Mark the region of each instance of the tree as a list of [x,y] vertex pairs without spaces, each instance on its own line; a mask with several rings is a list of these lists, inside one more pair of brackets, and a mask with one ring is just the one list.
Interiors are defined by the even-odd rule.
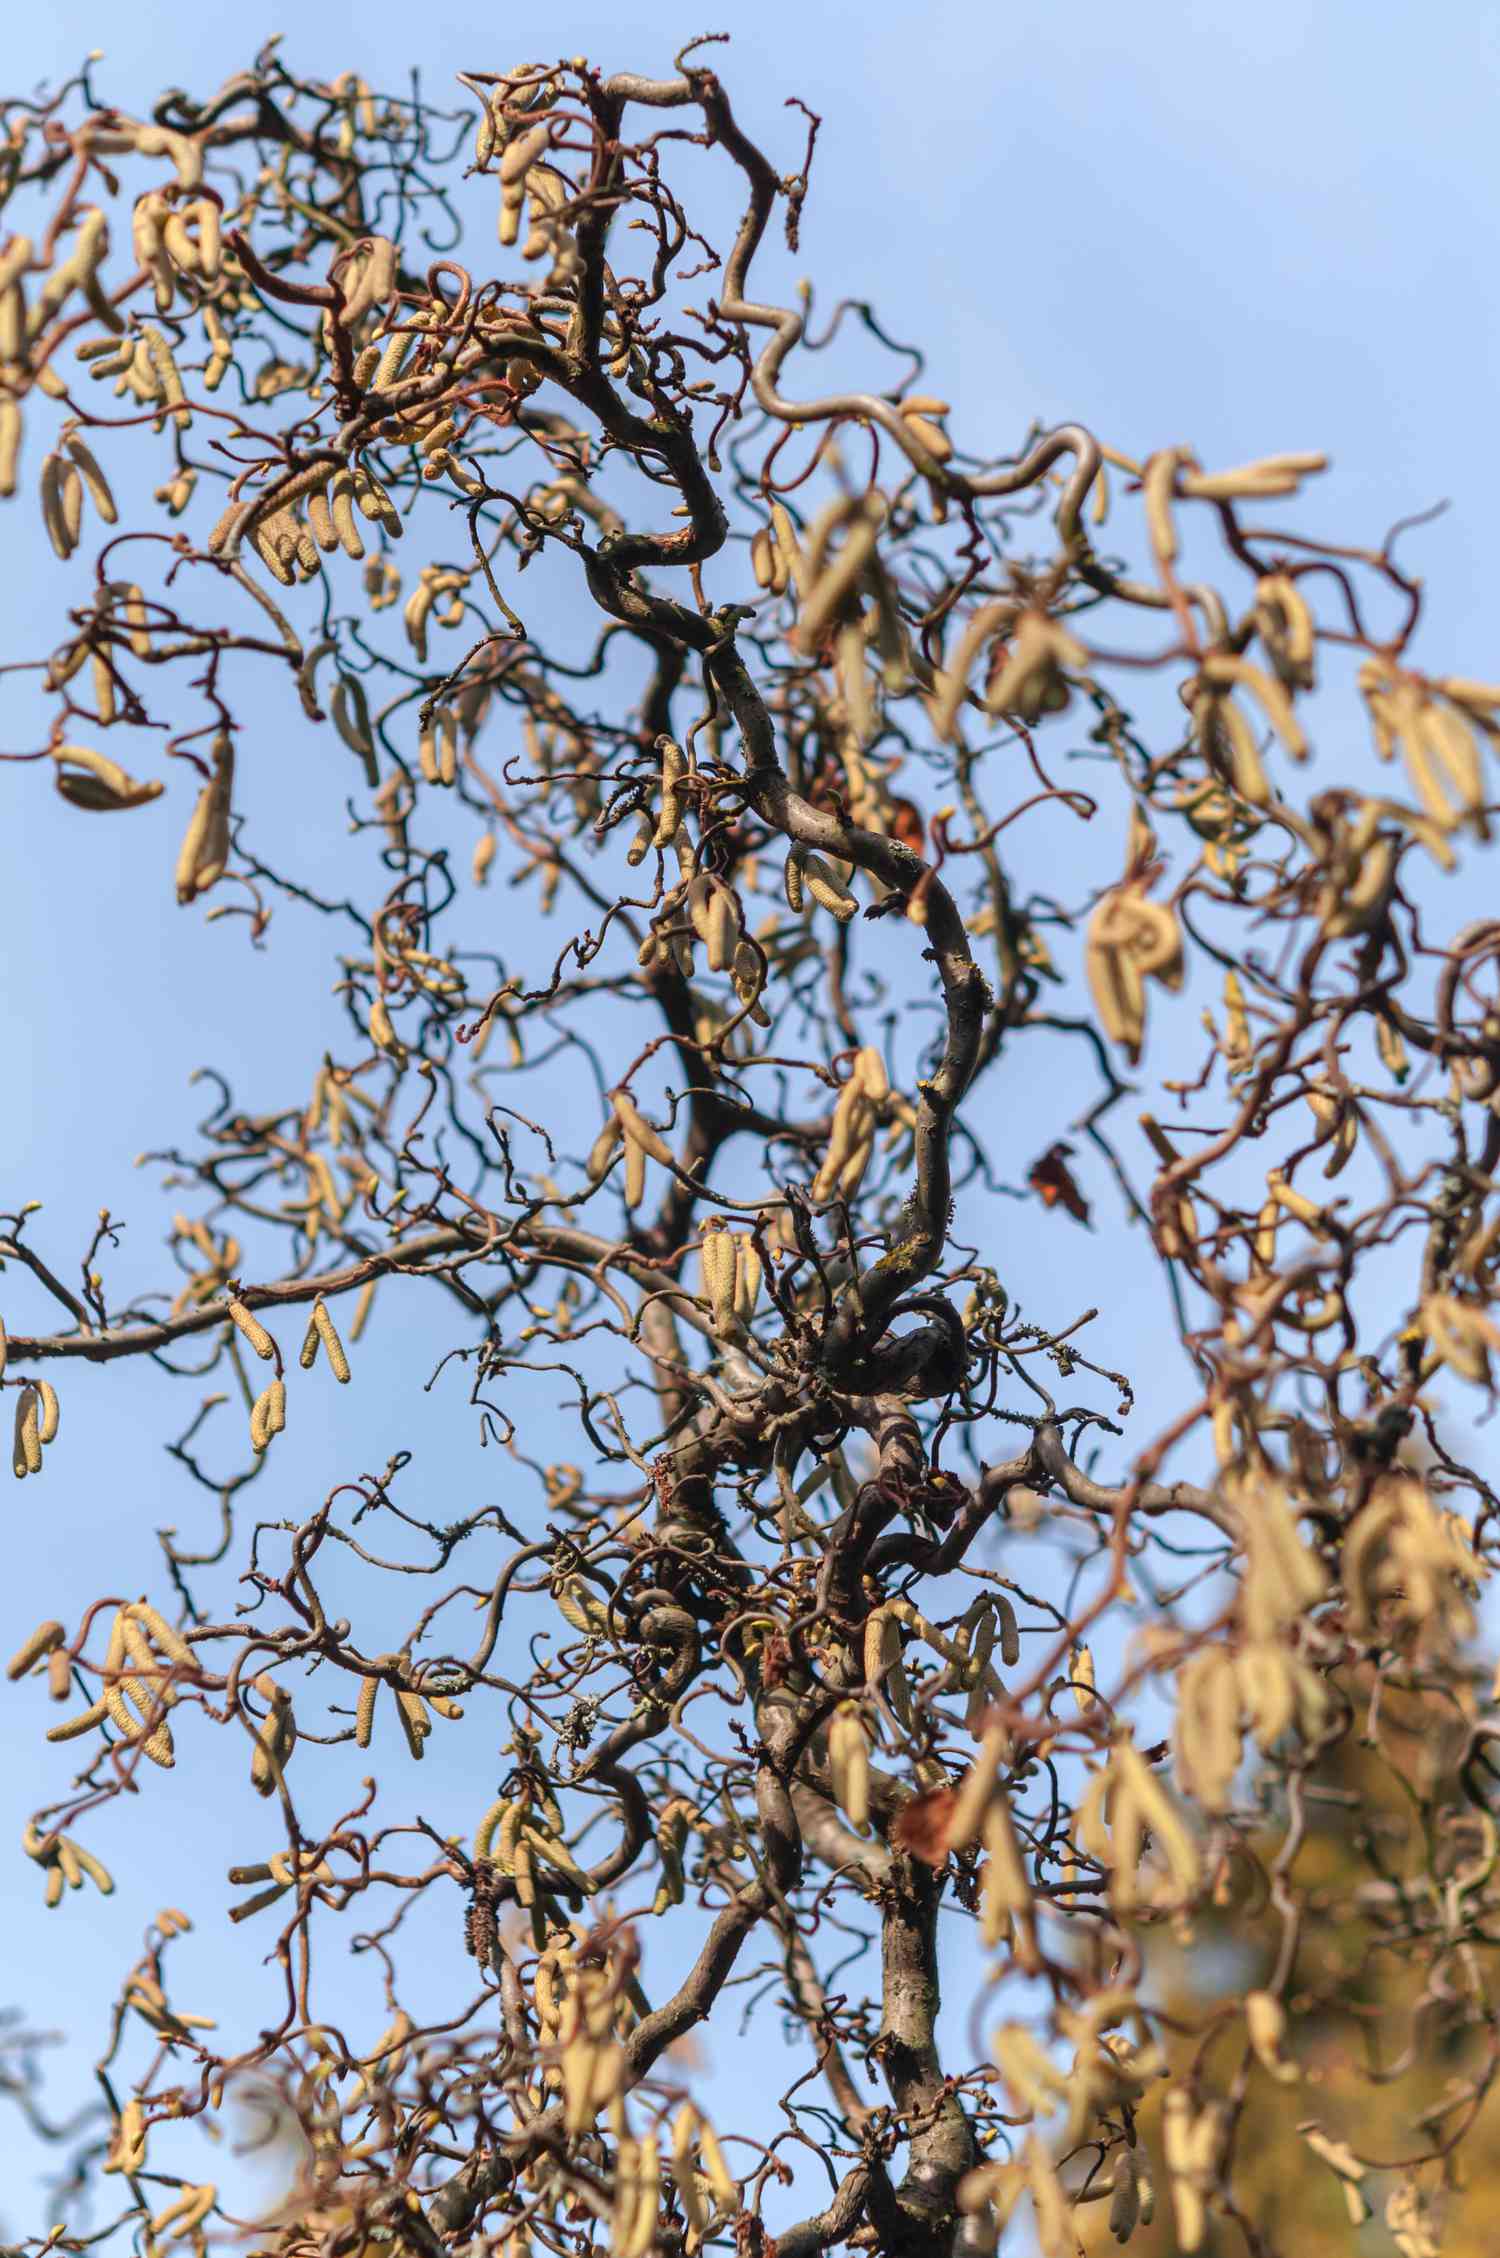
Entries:
[[[172,1986],[181,1911],[163,1911],[102,2021],[102,2116],[73,2133],[59,2249],[85,2247],[88,2194],[155,2255],[243,2226],[216,2186],[178,2171],[179,2135],[258,2092],[294,2182],[253,2243],[266,2252],[983,2253],[1025,2203],[1048,2258],[1169,2219],[1175,2248],[1292,2249],[1286,2187],[1364,2214],[1372,2188],[1407,2258],[1427,2252],[1494,2077],[1492,1707],[1472,1646],[1496,1509],[1467,1430],[1493,1393],[1500,923],[1453,923],[1443,882],[1487,839],[1500,687],[1419,670],[1420,586],[1395,555],[1265,524],[1326,462],[1301,452],[1208,471],[1184,445],[1132,458],[1071,424],[986,455],[866,304],[758,297],[779,221],[794,255],[819,119],[783,174],[739,121],[700,40],[658,81],[569,61],[466,76],[464,109],[296,76],[273,47],[205,102],[171,91],[144,120],[108,107],[85,72],[54,97],[8,104],[0,283],[0,490],[39,501],[72,596],[54,646],[10,661],[43,701],[7,784],[108,819],[184,920],[241,919],[246,1009],[272,922],[332,936],[342,1038],[251,1106],[230,1093],[166,1162],[174,1200],[163,1292],[111,1299],[106,1211],[74,1291],[33,1212],[3,1218],[15,1474],[43,1486],[71,1373],[156,1366],[217,1384],[168,1444],[223,1516],[218,1550],[165,1545],[159,1588],[38,1626],[10,1667],[71,1707],[49,1734],[80,1767],[26,1831],[49,1904],[111,1880],[88,1839],[102,1807],[138,1792],[143,1840],[164,1769],[244,1764],[265,1852],[228,1877],[269,1942],[262,2029],[232,2046]],[[306,1504],[278,1475],[292,1433],[349,1374],[376,1294],[386,1324],[443,1301],[446,1348],[408,1387],[466,1401],[505,1494],[455,1518],[420,1497],[410,1451]],[[1134,1225],[1133,1259],[1172,1296],[1189,1385],[1150,1441],[1126,1437],[1133,1381],[1088,1355],[1082,1149]],[[715,2124],[683,2042],[757,1982],[782,2009],[795,2059],[766,2123]],[[1018,1211],[1059,1246],[1056,1307],[1014,1302],[1000,1243]],[[1229,1914],[1264,1946],[1245,1983],[1162,1975]],[[408,1765],[460,1732],[475,1758],[466,1804],[433,1820]],[[387,2027],[373,2042],[345,2011],[343,1941],[378,1960]],[[1340,1997],[1369,2040],[1330,2080],[1294,2082]],[[1025,1144],[1025,1209],[986,1148],[992,1088]],[[979,1952],[980,2013],[955,2038],[938,2002]],[[683,198],[739,197],[727,254]],[[544,1444],[543,1397],[569,1407],[572,1456]],[[472,1966],[402,1945],[461,1928]],[[332,740],[349,834],[326,817]],[[849,386],[815,397],[819,351]]]
[[[1365,1667],[1345,1674],[1339,1689],[1358,1714],[1377,1695],[1384,1715],[1380,1739],[1348,1732],[1308,1767],[1295,1834],[1283,1825],[1251,1838],[1257,1861],[1227,1872],[1187,1938],[1142,1937],[1163,2015],[1163,2047],[1174,2074],[1211,2079],[1216,2098],[1234,2108],[1236,2127],[1235,2207],[1269,2248],[1340,2254],[1372,2209],[1404,2258],[1440,2248],[1452,2258],[1474,2258],[1486,2248],[1497,2152],[1484,2021],[1450,1991],[1452,1956],[1410,1946],[1431,1933],[1441,1896],[1454,1906],[1486,1881],[1478,1823],[1459,1771],[1472,1730],[1473,1705],[1376,1680]],[[1235,2037],[1242,1997],[1277,1977],[1290,1933],[1286,2040],[1268,2074],[1246,2078],[1233,2058],[1194,2062]],[[1322,2127],[1358,2128],[1357,2149],[1387,2168],[1362,2175],[1331,2169],[1325,2147],[1298,2138],[1311,2113]],[[1432,1813],[1441,1817],[1448,1843],[1414,1888],[1413,1836]],[[1142,2252],[1176,2249],[1174,2206],[1162,2205],[1132,2240]],[[1228,2213],[1207,2223],[1202,2249],[1217,2252],[1241,2248],[1240,2219]],[[1160,2152],[1164,2087],[1142,2109],[1142,2145]],[[1447,2171],[1399,2169],[1422,2146],[1457,2151]],[[1089,2248],[1113,2250],[1103,2217],[1085,2223]],[[1279,1866],[1287,1879],[1281,1907],[1261,1876]],[[1295,1897],[1297,1921],[1289,1933],[1282,1906]]]

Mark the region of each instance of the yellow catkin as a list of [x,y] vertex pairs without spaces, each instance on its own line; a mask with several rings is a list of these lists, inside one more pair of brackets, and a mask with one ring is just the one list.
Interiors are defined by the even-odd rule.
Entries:
[[296,1743],[297,1734],[291,1699],[285,1689],[261,1678],[256,1685],[266,1696],[271,1704],[269,1712],[257,1730],[251,1765],[252,1786],[263,1796],[272,1795],[279,1785]]
[[39,1397],[36,1387],[29,1383],[19,1393],[16,1406],[13,1454],[13,1470],[17,1478],[40,1473],[42,1464],[42,1452],[38,1411]]
[[431,1727],[421,1696],[404,1688],[398,1688],[396,1694],[398,1716],[413,1760],[421,1760],[424,1752],[424,1741]]
[[258,1453],[264,1450],[275,1435],[284,1429],[286,1392],[284,1381],[277,1379],[270,1382],[257,1399],[252,1409],[250,1420],[250,1433],[252,1446]]
[[257,1356],[268,1362],[275,1356],[275,1345],[270,1335],[250,1310],[237,1299],[231,1298],[227,1305],[229,1316]]
[[186,1670],[195,1665],[192,1649],[180,1630],[174,1630],[165,1617],[146,1599],[138,1599],[126,1612],[149,1632],[151,1641],[170,1662],[177,1662]]
[[59,1743],[79,1737],[103,1723],[109,1712],[106,1699],[102,1696],[86,1709],[48,1729],[46,1736],[49,1742]]
[[63,1643],[65,1635],[63,1624],[49,1619],[38,1626],[12,1657],[6,1668],[6,1677],[13,1682],[24,1676],[42,1659],[48,1656]]
[[320,1295],[313,1306],[312,1323],[323,1345],[331,1368],[337,1381],[342,1384],[348,1382],[351,1375],[347,1356],[332,1319]]

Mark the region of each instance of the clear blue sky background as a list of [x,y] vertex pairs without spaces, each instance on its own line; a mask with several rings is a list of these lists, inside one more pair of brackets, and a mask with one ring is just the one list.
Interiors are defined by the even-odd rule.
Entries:
[[[802,142],[784,97],[796,92],[825,117],[800,263],[826,293],[868,296],[931,351],[931,374],[969,443],[1000,452],[1035,418],[1078,417],[1127,452],[1192,442],[1205,463],[1325,445],[1336,461],[1310,522],[1374,544],[1394,519],[1448,497],[1453,509],[1406,550],[1433,591],[1423,662],[1492,678],[1500,672],[1494,527],[1500,520],[1500,461],[1494,441],[1500,12],[1463,0],[1420,7],[1266,0],[1253,12],[1157,0],[863,8],[720,0],[717,9],[572,5],[528,11],[303,2],[294,15],[59,0],[14,14],[4,64],[18,93],[104,48],[97,85],[131,108],[172,82],[203,94],[280,27],[292,65],[325,75],[349,67],[396,91],[414,60],[438,100],[456,71],[579,51],[606,65],[665,71],[681,38],[706,27],[735,33],[721,62],[742,117],[790,169]],[[70,1264],[101,1200],[138,1223],[115,1275],[144,1286],[157,1270],[161,1203],[133,1156],[186,1133],[199,1107],[186,1076],[205,1061],[230,1067],[250,1101],[304,1088],[331,1022],[320,969],[310,994],[289,917],[251,972],[240,935],[178,914],[161,868],[149,883],[116,840],[16,776],[0,778],[0,1058],[0,1203],[41,1198],[58,1258]],[[31,2019],[91,2038],[89,1998],[117,1983],[143,1921],[164,1900],[200,1913],[182,2004],[226,1996],[253,2018],[255,1941],[223,1927],[224,1865],[265,1851],[239,1782],[221,1810],[185,1770],[154,1789],[160,1835],[146,1852],[136,1818],[111,1814],[96,1846],[120,1866],[119,1895],[42,1913],[39,1875],[14,1852],[0,1857],[8,1992]],[[6,1498],[0,1648],[107,1587],[126,1597],[155,1578],[155,1527],[199,1528],[203,1511],[162,1451],[164,1394],[151,1375],[65,1378],[63,1434],[45,1479]],[[412,1443],[441,1514],[504,1492],[456,1409],[410,1408],[413,1337],[376,1327],[357,1382],[316,1431],[287,1437],[272,1512],[302,1510],[335,1481]],[[1160,1403],[1171,1386],[1158,1298],[1129,1299],[1137,1242],[1041,1239],[1031,1218],[1003,1266],[1023,1290],[1086,1248],[1088,1296],[1115,1308],[1112,1341]],[[64,592],[29,505],[4,516],[3,651],[30,647]],[[59,1755],[41,1745],[42,1705],[29,1688],[5,1699],[0,1846],[61,1782]],[[15,2235],[49,2216],[11,2171],[0,2194],[0,2228]],[[430,1816],[461,1824],[444,1799],[464,1783],[434,1758]],[[977,1124],[1003,1134],[1015,1097],[998,1088]],[[717,2066],[727,2080],[759,2075],[751,2058]],[[0,689],[0,736],[21,727]],[[5,1304],[15,1330],[42,1316]],[[230,980],[251,1005],[228,1012]]]

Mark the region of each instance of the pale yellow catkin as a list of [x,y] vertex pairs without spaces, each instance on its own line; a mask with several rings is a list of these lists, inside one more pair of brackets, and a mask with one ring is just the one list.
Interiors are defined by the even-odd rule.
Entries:
[[238,1298],[231,1298],[227,1303],[228,1314],[257,1356],[267,1361],[274,1359],[275,1347],[272,1338],[251,1311]]
[[171,1626],[155,1607],[143,1598],[125,1612],[141,1623],[160,1652],[171,1660],[185,1667],[194,1667],[195,1658],[191,1647],[181,1633]]
[[33,1384],[28,1383],[20,1391],[16,1405],[13,1456],[13,1471],[18,1479],[41,1472],[42,1454],[38,1414],[38,1392]]
[[320,1295],[313,1305],[312,1324],[324,1347],[330,1367],[337,1381],[342,1384],[348,1383],[351,1375],[348,1359],[332,1318]]
[[65,1635],[63,1624],[53,1620],[46,1620],[38,1626],[12,1657],[6,1668],[6,1677],[13,1682],[23,1677],[44,1657],[48,1656],[63,1643]]
[[414,1760],[421,1760],[424,1752],[424,1741],[431,1727],[421,1696],[405,1688],[397,1688],[396,1695],[398,1715],[410,1753]]

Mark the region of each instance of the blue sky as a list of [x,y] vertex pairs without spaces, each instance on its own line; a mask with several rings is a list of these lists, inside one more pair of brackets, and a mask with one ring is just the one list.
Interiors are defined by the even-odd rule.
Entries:
[[[1206,463],[1325,446],[1335,461],[1303,522],[1372,545],[1395,519],[1447,499],[1453,506],[1404,551],[1432,591],[1422,662],[1495,677],[1500,455],[1494,444],[1500,12],[1479,6],[1197,5],[843,7],[721,0],[712,24],[735,34],[720,62],[741,116],[789,169],[801,153],[792,93],[824,115],[800,264],[825,292],[874,298],[898,333],[928,345],[930,377],[976,445],[1008,448],[1034,419],[1078,418],[1127,453],[1190,442]],[[244,939],[230,929],[193,927],[98,833],[14,774],[0,778],[0,1041],[8,1067],[0,1128],[0,1205],[38,1197],[67,1260],[101,1202],[140,1219],[120,1275],[146,1282],[162,1207],[135,1154],[186,1135],[201,1105],[186,1079],[203,1062],[234,1065],[248,1093],[293,1052],[292,1087],[305,1087],[333,1009],[296,954],[296,921],[285,918],[246,992]],[[702,8],[555,5],[482,31],[487,11],[303,2],[295,17],[56,0],[7,26],[6,80],[20,91],[102,47],[98,84],[128,108],[170,83],[204,93],[281,25],[288,60],[314,74],[349,68],[394,89],[418,61],[428,94],[442,100],[455,72],[563,52],[655,72],[706,19]],[[109,1586],[128,1597],[156,1575],[155,1527],[202,1514],[162,1451],[164,1389],[145,1373],[127,1388],[69,1375],[62,1446],[45,1480],[8,1499],[0,1647]],[[122,1824],[120,1894],[44,1915],[36,1873],[15,1853],[0,1858],[12,1996],[34,2021],[81,2030],[92,1987],[117,1982],[143,1920],[164,1899],[201,1907],[198,1990],[252,1998],[254,1951],[222,1930],[223,1866],[245,1856],[246,1798],[193,1800],[179,1777],[164,1796],[156,1850],[127,1864]],[[425,1481],[462,1502],[500,1493],[468,1430],[402,1385],[439,1328],[375,1329],[356,1384],[283,1459],[278,1478],[306,1499],[415,1440]],[[1138,1243],[1088,1244],[1090,1284],[1158,1402],[1171,1393],[1157,1299],[1130,1300]],[[64,591],[30,509],[12,504],[5,523],[5,655],[38,636]],[[7,1696],[0,1846],[61,1779],[30,1690]],[[1018,1210],[1017,1279],[1038,1284],[1071,1248]],[[0,2228],[31,2229],[38,2214],[8,2179]],[[20,726],[0,684],[0,742]],[[463,1784],[434,1762],[444,1794]]]

